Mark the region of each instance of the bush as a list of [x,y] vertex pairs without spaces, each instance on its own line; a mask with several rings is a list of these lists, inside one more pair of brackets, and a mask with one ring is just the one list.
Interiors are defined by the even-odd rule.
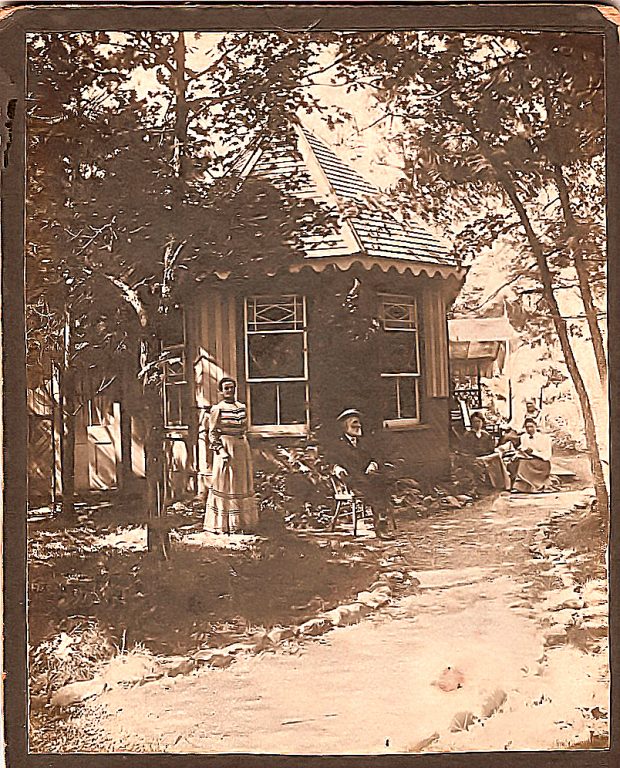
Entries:
[[256,466],[256,490],[258,494],[260,508],[263,515],[270,512],[282,520],[293,523],[304,518],[314,517],[319,521],[325,517],[325,509],[329,507],[331,496],[330,473],[329,468],[316,443],[310,442],[301,446],[289,447],[277,444],[273,448],[261,450]]

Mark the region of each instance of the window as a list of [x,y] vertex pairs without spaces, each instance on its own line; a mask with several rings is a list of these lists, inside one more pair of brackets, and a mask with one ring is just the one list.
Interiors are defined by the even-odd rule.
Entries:
[[246,299],[245,308],[245,357],[249,412],[251,426],[257,431],[267,428],[273,432],[298,434],[305,432],[308,422],[308,373],[306,303],[303,296],[290,295],[286,296],[259,296]]
[[385,427],[403,426],[420,422],[420,361],[418,317],[416,300],[412,297],[400,296],[382,296],[380,314],[384,338],[381,345],[381,375],[383,395],[383,418]]
[[96,426],[104,426],[110,423],[113,418],[114,414],[113,410],[114,404],[112,400],[106,396],[98,394],[87,401],[87,419],[89,427]]
[[184,404],[187,397],[188,383],[186,372],[186,351],[184,311],[181,307],[169,308],[166,319],[161,346],[162,353],[166,355],[163,370],[163,386],[164,422],[166,427],[187,426],[187,421]]

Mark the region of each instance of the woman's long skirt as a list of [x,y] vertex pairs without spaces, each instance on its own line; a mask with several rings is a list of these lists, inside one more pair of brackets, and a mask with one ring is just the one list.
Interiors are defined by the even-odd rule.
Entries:
[[258,521],[258,515],[253,483],[253,468],[250,447],[246,437],[224,436],[220,437],[224,448],[230,458],[225,462],[219,454],[214,455],[212,482],[207,499],[204,526],[206,531],[229,533],[251,530]]
[[528,493],[537,492],[544,489],[551,472],[551,466],[550,462],[537,458],[519,460],[513,484],[513,490]]
[[489,455],[480,457],[476,460],[484,469],[490,483],[493,488],[501,490],[509,490],[511,486],[511,480],[508,472],[501,457],[497,454],[491,454]]

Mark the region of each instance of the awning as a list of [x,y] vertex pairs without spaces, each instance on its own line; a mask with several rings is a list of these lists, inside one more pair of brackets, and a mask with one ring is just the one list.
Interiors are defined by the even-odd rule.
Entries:
[[450,358],[454,360],[496,360],[498,357],[503,346],[503,342],[497,341],[484,342],[468,341],[454,341],[450,340]]

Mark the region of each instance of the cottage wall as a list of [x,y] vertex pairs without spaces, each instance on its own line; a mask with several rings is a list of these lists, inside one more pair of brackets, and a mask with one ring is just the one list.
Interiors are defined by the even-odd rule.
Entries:
[[[365,406],[358,402],[360,392],[367,390],[370,402],[368,422],[387,460],[400,460],[404,474],[434,478],[445,474],[449,467],[449,379],[446,311],[450,296],[442,278],[372,275],[363,277],[375,297],[384,292],[415,296],[418,301],[421,363],[420,398],[420,423],[383,424],[370,381],[373,367],[373,350],[362,346],[357,371],[361,383],[356,391],[353,379],[325,362],[324,356],[330,347],[333,361],[343,357],[343,345],[347,343],[343,329],[326,326],[321,309],[327,295],[337,287],[333,279],[312,273],[303,277],[286,275],[265,280],[265,285],[254,284],[254,291],[247,295],[273,295],[297,293],[307,298],[308,378],[310,428],[321,440],[333,426],[339,407]],[[223,285],[203,291],[186,310],[194,339],[192,351],[194,400],[198,424],[195,457],[198,492],[204,494],[209,486],[211,458],[207,441],[208,411],[219,399],[217,383],[224,376],[231,376],[238,381],[239,398],[246,399],[244,308],[245,295],[239,290]],[[285,428],[253,430],[252,443],[263,448],[282,442],[304,442],[297,424],[288,434]],[[354,275],[347,275],[344,284],[353,283]]]

